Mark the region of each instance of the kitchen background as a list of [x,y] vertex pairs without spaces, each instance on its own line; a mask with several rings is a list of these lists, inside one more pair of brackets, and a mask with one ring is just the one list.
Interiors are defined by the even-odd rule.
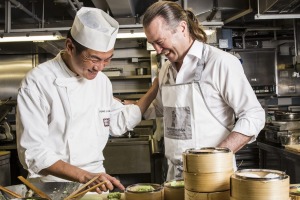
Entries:
[[[54,57],[64,46],[64,39],[71,26],[76,12],[82,6],[101,8],[113,16],[120,24],[120,32],[116,43],[114,56],[110,64],[104,71],[112,81],[115,96],[119,98],[137,100],[147,91],[165,58],[156,54],[153,48],[147,42],[145,37],[136,35],[143,32],[141,22],[145,8],[157,1],[153,0],[20,0],[0,0],[0,150],[10,152],[0,156],[0,185],[16,184],[18,181],[16,177],[21,174],[26,174],[18,162],[15,140],[15,111],[17,90],[21,80],[27,72],[38,64]],[[208,43],[235,55],[241,60],[245,73],[257,96],[267,113],[267,122],[274,119],[274,111],[300,111],[300,59],[299,54],[300,48],[300,0],[182,0],[177,2],[186,8],[192,9],[208,34]],[[157,125],[155,120],[144,120],[131,132],[126,134],[121,138],[111,138],[104,152],[106,157],[105,165],[108,173],[115,175],[126,185],[138,182],[162,182],[164,174],[162,167],[164,160],[157,141],[152,137]],[[277,154],[273,161],[266,162],[266,150],[262,150],[257,142],[246,146],[237,155],[239,168],[251,168],[268,167],[268,163],[272,163],[272,168],[281,169],[286,166],[275,164],[279,159]],[[58,36],[59,40],[20,42],[2,42],[10,36],[25,36],[29,38],[35,35],[47,35]],[[299,182],[300,176],[296,176],[300,170],[296,163],[297,159],[293,158],[293,168],[286,171],[293,174],[292,182]],[[259,138],[264,138],[264,131]],[[127,32],[129,36],[120,35]]]

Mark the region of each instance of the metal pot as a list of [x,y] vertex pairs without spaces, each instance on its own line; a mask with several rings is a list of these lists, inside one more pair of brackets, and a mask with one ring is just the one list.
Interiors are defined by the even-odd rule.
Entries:
[[137,68],[135,69],[136,71],[136,75],[147,75],[147,68]]
[[275,116],[275,120],[278,121],[295,121],[300,120],[300,112],[289,112],[279,111],[275,111],[274,116]]

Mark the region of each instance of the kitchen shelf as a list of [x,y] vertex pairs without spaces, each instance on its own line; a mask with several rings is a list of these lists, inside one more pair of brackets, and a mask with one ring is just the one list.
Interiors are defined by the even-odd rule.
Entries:
[[141,98],[144,94],[144,93],[140,94],[114,94],[114,96],[120,99],[131,100],[137,100]]
[[113,90],[114,95],[115,94],[130,93],[146,93],[149,89],[150,88],[146,89],[127,89]]
[[114,80],[121,80],[130,79],[128,80],[135,79],[151,79],[151,75],[133,75],[129,76],[108,76],[109,79]]

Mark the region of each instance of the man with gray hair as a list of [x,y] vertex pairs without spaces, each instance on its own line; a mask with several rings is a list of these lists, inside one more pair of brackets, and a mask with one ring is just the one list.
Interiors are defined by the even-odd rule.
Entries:
[[152,87],[147,94],[142,97],[136,105],[123,105],[113,97],[112,86],[108,78],[101,72],[110,61],[113,56],[114,46],[119,26],[117,22],[106,13],[99,9],[83,7],[77,12],[74,22],[65,42],[65,49],[58,54],[55,58],[39,65],[28,73],[22,82],[18,93],[17,124],[17,144],[20,162],[29,173],[29,178],[45,181],[71,181],[86,183],[96,176],[100,176],[93,185],[104,181],[108,182],[95,190],[100,193],[103,191],[112,190],[114,185],[124,191],[124,186],[116,179],[105,173],[103,165],[104,156],[102,152],[108,140],[109,134],[120,135],[136,126],[141,121],[141,116],[157,94],[157,87]]

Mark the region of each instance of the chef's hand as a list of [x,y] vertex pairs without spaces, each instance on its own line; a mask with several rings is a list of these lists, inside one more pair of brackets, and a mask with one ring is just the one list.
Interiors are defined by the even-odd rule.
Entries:
[[[113,190],[115,186],[121,190],[125,190],[125,187],[121,184],[119,180],[105,173],[102,173],[98,174],[90,174],[89,180],[91,180],[93,177],[98,176],[98,180],[97,178],[90,186],[91,187],[101,182],[105,181],[106,183],[96,188],[95,191],[98,193],[102,193],[104,191]],[[87,180],[86,182],[88,182]]]

